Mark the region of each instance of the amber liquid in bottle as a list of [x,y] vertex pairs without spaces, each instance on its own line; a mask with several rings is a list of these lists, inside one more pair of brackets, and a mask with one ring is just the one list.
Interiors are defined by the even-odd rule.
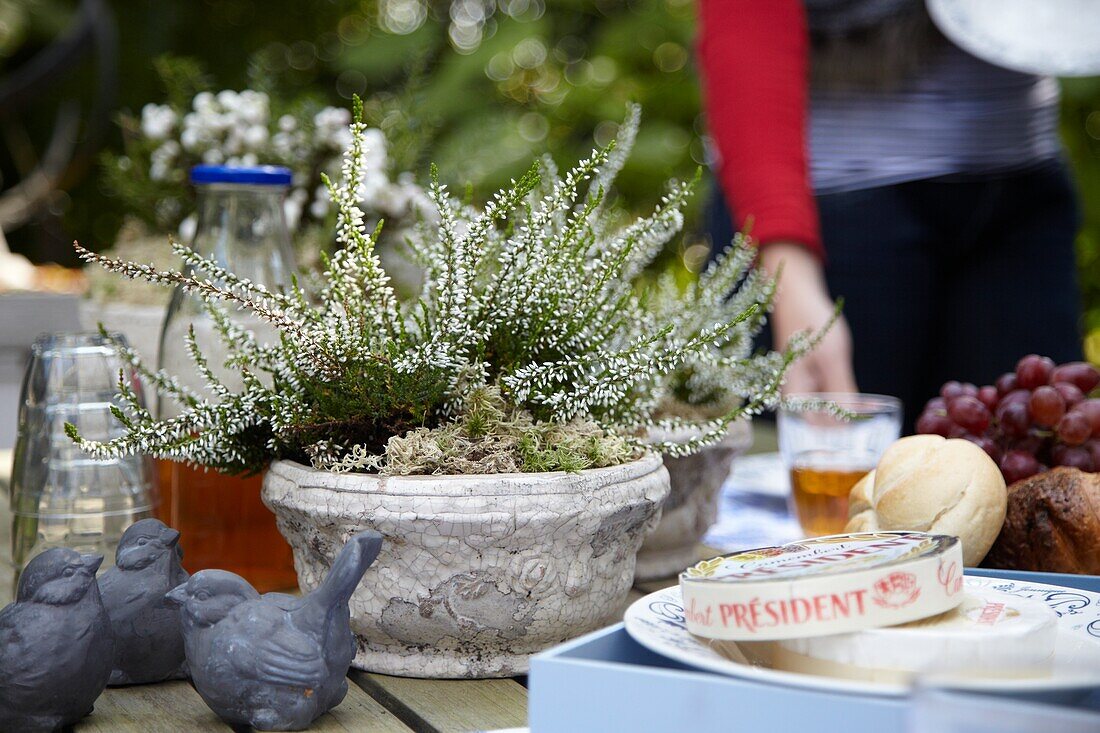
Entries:
[[229,476],[210,470],[197,469],[173,461],[157,460],[161,498],[157,517],[181,532],[180,545],[183,550],[183,566],[191,573],[210,568],[219,568],[239,574],[261,592],[292,589],[298,586],[291,549],[277,529],[274,515],[261,501],[262,474],[245,478]]
[[865,468],[823,467],[805,466],[791,469],[792,496],[798,520],[803,530],[810,536],[819,536],[843,532],[848,520],[849,495],[852,488],[871,469]]
[[[180,531],[184,567],[191,572],[216,567],[240,574],[262,592],[296,587],[291,550],[276,528],[275,516],[261,503],[261,476],[238,478],[170,462],[160,462],[162,493],[161,518]],[[195,180],[197,224],[191,247],[241,278],[277,290],[290,285],[295,270],[293,252],[282,205],[290,180],[290,171],[250,171],[248,183],[225,170],[207,169]],[[244,388],[240,373],[223,365],[238,345],[226,342],[199,296],[176,289],[168,306],[159,346],[159,365],[192,391],[210,397],[205,378],[194,368],[187,344],[192,328],[196,344],[223,385],[234,392]],[[259,343],[276,343],[277,330],[245,309],[230,308],[227,313],[235,323],[253,334]],[[162,419],[178,414],[182,407],[162,395],[157,414]]]

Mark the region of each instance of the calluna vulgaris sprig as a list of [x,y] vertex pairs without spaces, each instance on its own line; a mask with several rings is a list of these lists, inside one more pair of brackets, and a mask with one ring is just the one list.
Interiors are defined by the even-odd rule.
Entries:
[[[814,344],[810,337],[799,337],[784,353],[751,354],[751,341],[775,292],[773,281],[751,270],[752,250],[741,238],[683,294],[668,277],[648,291],[634,281],[684,223],[681,212],[692,186],[674,181],[653,213],[616,230],[603,198],[627,155],[639,122],[638,109],[632,108],[615,145],[597,151],[562,176],[546,158],[479,209],[452,197],[433,170],[430,193],[439,221],[421,226],[407,244],[426,274],[422,292],[414,302],[400,302],[374,249],[378,232],[367,231],[354,194],[361,178],[365,126],[357,99],[351,139],[340,182],[327,184],[339,212],[336,236],[342,248],[324,264],[320,290],[312,298],[296,283],[280,293],[239,278],[184,246],[174,245],[185,266],[181,271],[164,271],[99,255],[76,245],[81,257],[125,276],[180,288],[202,299],[231,355],[224,364],[244,387],[232,389],[218,378],[190,336],[187,350],[208,387],[202,395],[183,388],[177,378],[146,368],[130,349],[122,353],[160,394],[180,405],[178,416],[156,421],[124,385],[119,414],[128,432],[109,442],[86,441],[70,425],[69,434],[94,456],[140,452],[239,473],[259,470],[273,457],[295,458],[329,470],[379,470],[390,473],[578,469],[634,459],[661,403],[670,397],[699,402],[719,396],[724,410],[706,421],[665,420],[660,427],[695,428],[695,439],[656,447],[683,454],[720,439],[732,421],[777,404],[786,366]],[[230,318],[234,308],[249,311],[281,334],[276,343],[262,343]]]

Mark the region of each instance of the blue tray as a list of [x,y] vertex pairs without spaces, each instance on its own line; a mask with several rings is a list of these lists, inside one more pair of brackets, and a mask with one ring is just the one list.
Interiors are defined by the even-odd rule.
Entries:
[[[774,733],[783,731],[812,730],[816,733],[885,733],[905,730],[906,699],[812,691],[735,678],[691,668],[656,654],[636,643],[619,623],[533,656],[529,674],[529,720],[532,733],[638,731],[720,731],[724,733]],[[1100,576],[1087,576],[967,569],[967,574],[1043,583],[1100,592]],[[1088,706],[1100,705],[1100,693],[1089,698]]]

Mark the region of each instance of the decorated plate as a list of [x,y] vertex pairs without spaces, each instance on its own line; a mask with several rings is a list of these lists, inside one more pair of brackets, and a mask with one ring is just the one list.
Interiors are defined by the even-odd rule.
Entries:
[[[651,594],[633,603],[625,614],[625,629],[634,640],[654,652],[688,666],[750,680],[823,691],[900,697],[909,691],[905,685],[836,678],[783,671],[734,660],[710,647],[705,639],[693,636],[687,630],[680,588],[675,586]],[[1081,669],[1100,670],[1100,594],[1069,588],[1003,579],[967,576],[965,580],[967,588],[987,587],[1012,595],[1037,599],[1046,603],[1059,617],[1053,672],[1049,677],[995,681],[996,689],[1035,692],[1079,686]]]

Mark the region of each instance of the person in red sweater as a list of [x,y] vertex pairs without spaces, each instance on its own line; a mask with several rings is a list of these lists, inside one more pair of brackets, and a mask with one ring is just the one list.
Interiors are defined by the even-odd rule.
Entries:
[[862,390],[897,395],[905,401],[909,427],[922,406],[950,378],[989,384],[1026,352],[1042,352],[1060,362],[1080,358],[1073,240],[1079,219],[1057,140],[1057,86],[1053,79],[996,68],[955,47],[934,29],[921,0],[701,0],[698,49],[707,117],[720,192],[709,225],[715,245],[726,245],[734,229],[750,224],[763,267],[774,274],[782,264],[781,285],[770,322],[773,344],[781,348],[795,331],[820,327],[833,313],[835,296],[845,298],[845,314],[816,349],[790,371],[787,392]]

